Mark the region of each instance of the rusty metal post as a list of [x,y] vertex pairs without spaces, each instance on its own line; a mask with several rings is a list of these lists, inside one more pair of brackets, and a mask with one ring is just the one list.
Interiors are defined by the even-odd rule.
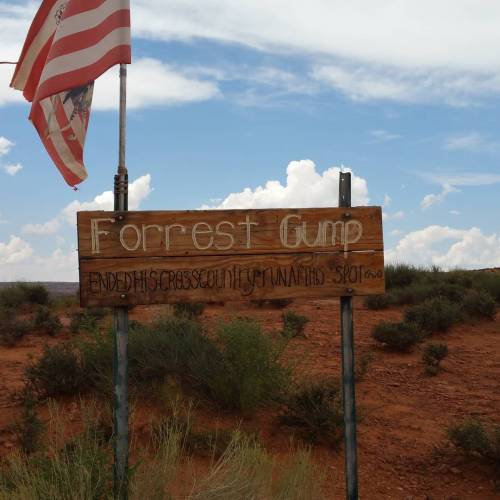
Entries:
[[[114,495],[116,500],[127,500],[128,496],[128,391],[128,307],[114,307],[114,348],[113,371],[114,393],[114,410],[113,414],[114,428]],[[128,211],[128,176],[125,164],[126,112],[126,84],[127,68],[125,64],[120,64],[120,98],[119,121],[119,155],[118,172],[114,178],[114,211]]]
[[[358,500],[357,453],[356,422],[355,387],[354,354],[353,309],[353,301],[352,296],[342,296],[340,300],[342,363],[342,387],[345,443],[345,460],[346,494],[346,500]],[[340,173],[339,182],[339,207],[351,207],[351,173]]]

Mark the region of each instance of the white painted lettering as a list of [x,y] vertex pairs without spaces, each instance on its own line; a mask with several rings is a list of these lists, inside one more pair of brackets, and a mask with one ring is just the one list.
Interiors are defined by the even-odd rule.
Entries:
[[[121,228],[119,238],[120,236],[120,241],[123,247],[124,248],[129,251],[134,251],[138,249],[141,244],[141,233],[138,227],[134,224],[128,224],[126,225],[125,225]],[[136,242],[134,246],[129,246],[125,240],[125,231],[129,228],[130,228],[134,230],[136,234]]]
[[99,218],[95,219],[91,219],[91,246],[93,254],[100,253],[100,246],[99,235],[105,235],[109,234],[109,231],[99,230],[98,226],[100,222],[109,222],[114,223],[116,219],[112,218]]
[[[213,236],[210,237],[207,244],[203,246],[198,242],[197,235],[202,234],[209,234],[213,232],[211,227],[208,223],[204,222],[199,222],[194,224],[192,230],[192,240],[195,247],[199,250],[205,250],[209,248],[213,245]],[[199,229],[199,227],[204,226],[209,229],[202,230],[204,229]]]
[[227,250],[233,247],[234,243],[234,238],[233,234],[226,232],[220,230],[221,226],[225,225],[230,227],[233,231],[235,227],[233,223],[229,221],[221,221],[216,225],[215,230],[216,236],[222,236],[228,238],[228,244],[222,246],[216,243],[215,244],[215,248],[219,250]]

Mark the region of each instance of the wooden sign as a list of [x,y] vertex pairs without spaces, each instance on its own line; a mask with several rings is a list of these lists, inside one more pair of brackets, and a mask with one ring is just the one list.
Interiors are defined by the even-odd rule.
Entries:
[[117,212],[78,212],[78,236],[80,267],[80,293],[82,306],[104,305],[108,306],[165,303],[184,301],[221,301],[257,299],[323,297],[377,294],[385,292],[381,207],[348,208],[185,211]]

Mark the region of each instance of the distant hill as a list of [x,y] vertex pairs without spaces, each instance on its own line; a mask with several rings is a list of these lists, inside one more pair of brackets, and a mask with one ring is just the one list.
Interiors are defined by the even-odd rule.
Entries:
[[[79,286],[79,282],[36,282],[41,284],[47,288],[51,295],[73,295],[77,293]],[[12,284],[12,282],[0,282],[0,288],[6,287]]]

